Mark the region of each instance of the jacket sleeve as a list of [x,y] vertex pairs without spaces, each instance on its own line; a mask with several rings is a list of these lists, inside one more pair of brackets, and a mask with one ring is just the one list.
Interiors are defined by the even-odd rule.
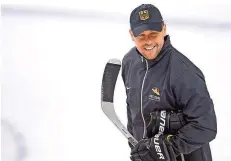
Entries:
[[[129,106],[128,100],[126,97],[127,111],[127,127],[128,131],[132,134],[130,135],[133,135],[132,131],[132,127],[131,112]],[[126,76],[127,78],[126,73],[127,68],[126,70],[125,67],[125,66],[123,62],[122,63],[122,77],[124,84],[126,92],[126,96],[127,95],[126,84]],[[133,147],[129,142],[129,146],[132,148]]]
[[195,74],[189,70],[186,70],[176,80],[173,87],[173,94],[175,95],[176,101],[177,106],[181,109],[186,121],[186,125],[181,128],[178,132],[177,135],[173,136],[171,140],[173,148],[178,154],[181,153],[186,154],[190,153],[213,140],[216,136],[217,130],[217,122],[212,99],[210,97],[204,78],[200,77],[199,75]]

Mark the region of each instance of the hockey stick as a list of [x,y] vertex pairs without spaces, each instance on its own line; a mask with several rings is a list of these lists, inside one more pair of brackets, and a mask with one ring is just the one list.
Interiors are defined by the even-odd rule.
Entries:
[[118,75],[121,67],[121,63],[120,60],[116,59],[110,59],[107,63],[104,70],[102,83],[101,90],[101,107],[106,116],[109,118],[120,131],[128,140],[134,147],[137,143],[137,140],[133,137],[121,122],[118,117],[115,111],[113,101],[114,95],[114,91]]

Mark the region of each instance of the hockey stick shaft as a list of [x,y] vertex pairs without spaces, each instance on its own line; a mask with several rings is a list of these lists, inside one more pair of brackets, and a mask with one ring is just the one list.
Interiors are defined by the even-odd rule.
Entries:
[[109,118],[120,131],[128,140],[134,147],[137,143],[137,140],[133,137],[121,122],[115,111],[113,102],[114,96],[114,92],[117,79],[121,66],[121,62],[117,59],[113,59],[109,60],[105,67],[102,84],[101,93],[101,107],[106,116]]

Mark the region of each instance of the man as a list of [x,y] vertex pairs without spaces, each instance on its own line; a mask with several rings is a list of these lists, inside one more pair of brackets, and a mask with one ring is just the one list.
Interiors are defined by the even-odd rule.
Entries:
[[122,77],[126,87],[127,101],[128,131],[140,142],[134,147],[131,146],[131,160],[136,161],[173,161],[177,160],[194,161],[212,161],[211,153],[210,149],[209,142],[215,138],[217,131],[216,117],[212,100],[208,92],[204,76],[200,69],[187,58],[171,45],[170,36],[166,34],[166,25],[163,20],[160,11],[154,6],[150,4],[144,4],[134,9],[130,16],[130,31],[131,37],[136,45],[124,56],[122,64]]

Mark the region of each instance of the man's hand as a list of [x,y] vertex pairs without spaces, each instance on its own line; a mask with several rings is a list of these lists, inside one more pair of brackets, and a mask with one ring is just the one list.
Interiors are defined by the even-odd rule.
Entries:
[[170,139],[171,135],[165,136],[167,135],[157,134],[155,136],[149,139],[143,139],[132,149],[131,153],[131,157],[130,157],[132,161],[176,161],[175,157],[176,157],[170,144]]

